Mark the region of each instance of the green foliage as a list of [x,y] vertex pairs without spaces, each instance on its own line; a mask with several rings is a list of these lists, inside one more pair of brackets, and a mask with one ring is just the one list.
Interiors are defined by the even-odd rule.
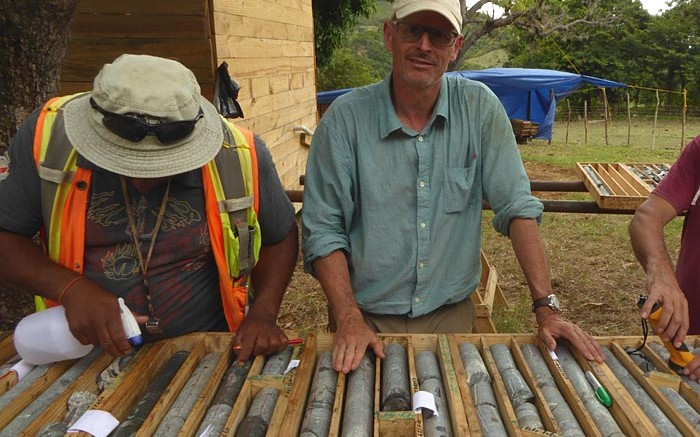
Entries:
[[350,49],[344,48],[336,51],[333,55],[329,63],[319,69],[317,77],[317,87],[318,91],[331,90],[361,86],[378,81],[381,77],[376,75],[370,66],[361,59],[357,58]]
[[346,42],[347,35],[355,26],[359,16],[369,17],[375,10],[377,0],[313,0],[312,4],[314,21],[316,62],[318,67],[322,67],[329,61],[334,51]]
[[347,88],[365,85],[378,81],[391,71],[391,55],[384,46],[383,39],[383,22],[391,15],[391,4],[384,0],[379,0],[376,4],[374,13],[357,19],[357,25],[345,35],[344,47],[336,49],[321,65],[317,59],[317,89],[320,91]]
[[[696,78],[696,66],[700,60],[697,40],[700,29],[700,3],[686,0],[675,1],[673,7],[660,16],[653,16],[644,10],[639,1],[619,0],[601,0],[597,12],[599,18],[607,23],[600,26],[577,26],[575,32],[555,33],[544,39],[514,28],[509,29],[507,47],[511,57],[509,66],[532,68],[546,68],[606,78],[633,85],[677,91],[687,88],[690,96],[689,103],[700,104],[700,88]],[[631,91],[631,97],[635,105],[655,104],[655,94],[637,89]],[[574,16],[582,5],[577,0],[560,0],[550,3],[559,8],[565,8]],[[625,106],[625,91],[610,91],[607,96],[610,103]],[[682,102],[680,94],[668,93],[663,96],[665,105],[681,106]],[[589,102],[597,96],[590,94],[570,97],[576,106],[585,98]]]

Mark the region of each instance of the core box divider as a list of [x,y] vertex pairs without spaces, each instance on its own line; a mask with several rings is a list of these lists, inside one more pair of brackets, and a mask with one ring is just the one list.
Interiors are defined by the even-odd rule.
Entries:
[[[415,414],[412,410],[400,411],[384,411],[381,406],[383,381],[382,377],[383,371],[383,360],[377,357],[375,371],[375,406],[376,416],[374,436],[409,437],[419,435],[423,435],[422,418],[422,414]],[[408,371],[407,375],[409,388],[410,401],[417,390],[417,380],[414,363],[412,359],[412,343],[411,338],[405,335],[395,335],[387,334],[381,337],[385,352],[388,345],[394,343],[401,344],[406,350],[407,367]]]
[[586,436],[603,436],[590,416],[582,401],[576,392],[571,382],[558,361],[553,359],[545,345],[540,340],[537,345],[552,375],[561,394],[569,406]]
[[[613,342],[610,345],[610,351],[614,354],[635,380],[683,435],[691,435],[696,432],[693,427],[679,412],[675,411],[665,395],[662,394],[657,387],[646,378],[643,371],[634,363],[620,344]],[[650,429],[656,431],[656,428],[652,424]],[[641,417],[646,420],[646,414]]]
[[[649,435],[649,431],[654,429],[653,425],[617,378],[607,364],[600,364],[586,360],[580,352],[573,348],[568,348],[583,371],[591,371],[596,378],[606,390],[610,396],[612,404],[609,410],[614,419],[625,435],[637,437]],[[610,341],[610,345],[614,344]]]
[[[67,402],[74,391],[83,391],[98,395],[99,391],[96,379],[99,374],[112,362],[114,358],[107,354],[101,353],[89,367],[53,401],[44,411],[37,415],[34,419],[18,436],[33,436],[38,435],[45,425],[56,422],[62,422],[68,411]],[[70,361],[74,363],[77,361]]]
[[559,427],[555,419],[551,409],[541,390],[533,372],[528,364],[524,355],[521,349],[521,345],[525,343],[534,343],[533,339],[525,339],[518,337],[513,337],[511,341],[511,352],[516,366],[535,396],[535,405],[545,428],[550,432],[559,435],[560,431]]

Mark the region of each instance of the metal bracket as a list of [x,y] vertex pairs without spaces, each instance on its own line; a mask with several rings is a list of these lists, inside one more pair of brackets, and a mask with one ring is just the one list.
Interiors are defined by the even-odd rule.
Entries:
[[303,125],[293,126],[293,132],[297,133],[297,132],[301,134],[300,140],[302,145],[307,146],[305,147],[310,147],[311,142],[311,138],[315,133],[307,127]]

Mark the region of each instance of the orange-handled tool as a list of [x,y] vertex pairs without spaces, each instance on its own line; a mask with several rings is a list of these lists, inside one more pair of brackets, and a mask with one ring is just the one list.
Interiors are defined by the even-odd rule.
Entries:
[[[663,341],[664,345],[670,353],[670,356],[668,362],[670,368],[680,374],[688,363],[689,364],[695,357],[689,350],[685,343],[682,343],[680,347],[676,348],[671,341]],[[655,329],[657,324],[660,319],[662,312],[662,306],[657,302],[655,302],[649,314],[648,319],[651,323],[653,329]],[[646,301],[647,297],[645,296],[640,296],[637,305],[641,308]]]

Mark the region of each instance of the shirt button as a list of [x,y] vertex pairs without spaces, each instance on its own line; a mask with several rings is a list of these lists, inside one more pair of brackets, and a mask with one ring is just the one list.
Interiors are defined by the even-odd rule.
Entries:
[[417,297],[413,300],[417,303],[421,302],[420,301],[420,298]]
[[423,230],[426,226],[427,225],[423,222],[422,223],[421,221],[420,226]]
[[424,268],[424,263],[422,262],[419,263],[419,268],[422,268],[420,269]]
[[418,136],[418,140],[419,142],[423,142],[423,138],[422,136]]
[[425,182],[423,181],[421,181],[420,180],[419,185],[421,188],[425,187]]

